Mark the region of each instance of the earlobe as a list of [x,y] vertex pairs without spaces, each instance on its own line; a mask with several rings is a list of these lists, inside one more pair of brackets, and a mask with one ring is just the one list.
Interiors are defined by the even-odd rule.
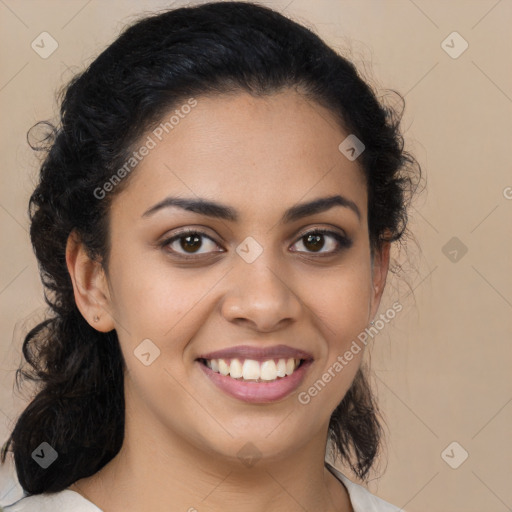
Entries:
[[76,305],[87,322],[98,331],[105,332],[111,331],[115,327],[110,312],[111,308],[109,291],[104,270],[100,262],[90,258],[85,246],[76,231],[72,231],[68,237],[66,249],[66,262],[73,286]]

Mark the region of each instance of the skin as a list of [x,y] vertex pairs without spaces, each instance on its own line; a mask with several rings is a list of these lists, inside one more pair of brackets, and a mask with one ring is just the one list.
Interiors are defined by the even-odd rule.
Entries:
[[[357,161],[349,161],[337,148],[346,136],[329,111],[307,100],[296,91],[287,91],[257,99],[245,93],[199,98],[197,106],[139,163],[122,192],[114,196],[109,217],[111,247],[107,270],[89,258],[75,233],[68,239],[67,262],[80,312],[94,328],[104,332],[116,329],[127,366],[125,378],[126,424],[124,443],[118,455],[97,473],[70,486],[106,512],[121,510],[157,511],[182,510],[237,512],[276,511],[352,511],[346,489],[323,465],[330,416],[349,388],[362,360],[363,350],[306,406],[298,402],[297,393],[308,389],[344,353],[377,312],[385,284],[389,261],[389,243],[376,253],[372,267],[367,220],[367,194],[364,176]],[[298,391],[273,404],[248,404],[224,394],[206,378],[195,359],[201,354],[241,344],[267,347],[281,343],[310,352],[315,359]],[[170,206],[145,217],[143,213],[170,195],[196,199],[202,197],[230,206],[239,212],[239,221],[220,220]],[[362,218],[341,205],[287,224],[279,222],[285,210],[295,205],[339,193],[357,204]],[[212,238],[203,238],[192,263],[178,257],[190,255],[177,240],[166,246],[159,243],[185,227],[199,228]],[[324,235],[322,248],[307,243],[302,235],[317,228],[327,228],[351,238],[352,245],[335,254],[338,243],[329,235]],[[150,338],[161,354],[149,367],[132,354],[142,340]],[[250,235],[264,250],[252,264],[241,258],[234,249]],[[250,441],[262,457],[251,467],[244,466],[236,453]]]

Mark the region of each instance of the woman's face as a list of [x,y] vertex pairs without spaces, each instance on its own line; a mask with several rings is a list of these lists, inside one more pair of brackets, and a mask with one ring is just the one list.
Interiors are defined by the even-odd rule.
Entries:
[[[168,438],[216,456],[239,458],[247,451],[266,457],[282,457],[312,443],[324,442],[330,415],[346,393],[360,365],[363,349],[339,369],[338,363],[376,313],[387,270],[387,257],[376,256],[373,278],[367,224],[367,193],[364,177],[357,160],[351,161],[337,148],[349,134],[343,132],[327,110],[290,91],[261,99],[242,93],[230,96],[198,97],[195,107],[179,109],[179,121],[147,133],[139,143],[150,148],[135,168],[126,188],[113,199],[110,215],[111,247],[105,293],[108,316],[101,310],[102,322],[111,322],[105,330],[116,328],[127,367],[125,380],[127,416],[141,431],[161,439]],[[307,391],[326,373],[332,375],[316,393]],[[185,205],[203,202],[203,207],[172,204],[178,199]],[[305,360],[294,372],[294,359]],[[174,112],[162,117],[162,124],[169,120]]]

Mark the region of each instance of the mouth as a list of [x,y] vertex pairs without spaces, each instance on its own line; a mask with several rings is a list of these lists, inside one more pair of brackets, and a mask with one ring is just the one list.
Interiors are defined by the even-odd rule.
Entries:
[[259,347],[241,346],[201,355],[196,361],[203,375],[207,377],[207,381],[225,394],[244,402],[255,403],[268,403],[282,400],[297,390],[305,378],[306,374],[313,362],[313,358],[309,353],[281,345],[268,348]]
[[291,375],[306,362],[306,359],[292,358],[271,358],[266,360],[260,361],[253,359],[247,359],[235,358],[231,359],[217,358],[211,359],[199,358],[198,361],[213,372],[238,381],[249,382],[273,382]]

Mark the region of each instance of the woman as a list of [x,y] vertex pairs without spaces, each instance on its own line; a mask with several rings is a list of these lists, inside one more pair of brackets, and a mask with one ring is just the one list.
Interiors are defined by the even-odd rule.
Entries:
[[[406,228],[407,206],[421,171],[414,158],[404,151],[397,113],[381,105],[351,64],[304,27],[261,5],[235,2],[212,3],[175,9],[142,20],[130,27],[68,86],[61,107],[61,125],[51,134],[38,185],[31,198],[31,237],[53,315],[26,335],[24,353],[41,383],[41,390],[19,418],[1,457],[11,447],[24,497],[5,511],[232,510],[398,511],[325,461],[326,446],[365,481],[380,452],[381,426],[362,362],[366,330],[377,315],[388,273],[390,244],[402,239]],[[401,310],[397,302],[388,311]]]

